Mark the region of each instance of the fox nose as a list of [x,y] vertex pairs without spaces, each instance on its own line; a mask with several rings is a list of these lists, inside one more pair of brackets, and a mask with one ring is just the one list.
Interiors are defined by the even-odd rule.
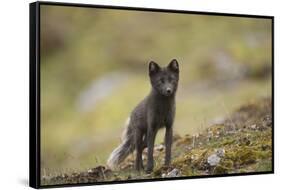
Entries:
[[167,88],[166,91],[168,94],[171,94],[172,91],[171,88]]

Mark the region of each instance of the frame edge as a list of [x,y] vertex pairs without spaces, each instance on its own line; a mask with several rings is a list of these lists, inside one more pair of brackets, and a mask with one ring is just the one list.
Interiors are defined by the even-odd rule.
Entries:
[[38,70],[37,72],[38,58],[38,28],[39,30],[38,19],[39,19],[38,14],[39,2],[34,2],[29,4],[29,73],[29,130],[29,186],[35,188],[40,188],[40,162],[39,141],[38,136],[39,138],[40,133],[38,129],[38,114],[37,110],[38,106],[37,95],[38,90],[37,82],[38,84],[37,78]]

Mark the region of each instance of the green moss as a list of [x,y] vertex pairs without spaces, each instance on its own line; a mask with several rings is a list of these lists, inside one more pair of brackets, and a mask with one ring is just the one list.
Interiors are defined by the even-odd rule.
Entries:
[[193,166],[199,169],[206,169],[204,168],[205,166],[204,162],[205,163],[206,162],[208,153],[209,150],[207,149],[200,149],[196,151],[192,151],[192,158],[191,162]]
[[232,149],[228,149],[227,151],[226,149],[225,156],[226,159],[230,159],[230,160],[234,161],[238,158],[236,158],[236,154],[234,150]]
[[224,174],[228,173],[228,172],[230,169],[226,167],[221,165],[218,165],[214,168],[213,173],[216,174]]
[[256,171],[260,172],[267,171],[272,171],[272,160],[270,159],[268,160],[264,160],[259,162],[256,166]]
[[153,174],[153,176],[157,177],[161,177],[162,171],[163,173],[163,168],[161,167],[154,169]]
[[240,160],[240,164],[248,164],[255,163],[257,159],[257,155],[256,152],[250,149],[244,149],[246,150],[241,150],[238,152],[238,156]]
[[226,151],[226,153],[225,157],[233,161],[236,165],[240,166],[241,165],[245,165],[255,163],[257,159],[257,153],[250,148],[244,147],[240,148],[238,148],[231,150]]
[[192,169],[190,165],[183,165],[181,168],[182,177],[183,176],[190,176],[194,175],[193,169]]
[[221,144],[224,146],[234,144],[236,140],[232,138],[225,138],[223,142]]
[[233,161],[228,159],[222,159],[220,163],[221,165],[227,167],[227,168],[231,168],[232,169],[234,165]]

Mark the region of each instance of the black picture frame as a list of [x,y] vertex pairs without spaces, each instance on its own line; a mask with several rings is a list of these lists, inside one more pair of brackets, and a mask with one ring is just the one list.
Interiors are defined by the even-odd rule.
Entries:
[[[37,1],[29,4],[29,31],[30,45],[29,49],[30,55],[30,69],[29,82],[30,86],[29,97],[29,124],[30,122],[29,131],[29,185],[34,188],[44,188],[61,187],[78,186],[93,185],[114,184],[129,183],[153,181],[182,180],[187,179],[204,178],[223,177],[238,176],[251,175],[270,174],[274,174],[274,16],[239,14],[212,12],[189,11],[185,10],[179,10],[159,9],[153,8],[131,7],[100,5],[54,2],[43,2]],[[67,6],[73,7],[96,8],[124,10],[143,11],[154,12],[175,13],[194,14],[201,15],[235,17],[258,18],[268,19],[271,20],[272,54],[272,81],[272,129],[272,171],[260,172],[238,173],[217,175],[197,176],[192,176],[164,178],[147,179],[123,181],[98,182],[92,183],[70,184],[41,186],[40,181],[40,130],[40,6],[44,5]]]

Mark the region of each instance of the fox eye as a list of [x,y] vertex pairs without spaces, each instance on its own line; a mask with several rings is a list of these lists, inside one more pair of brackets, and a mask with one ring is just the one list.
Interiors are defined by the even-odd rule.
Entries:
[[164,78],[160,78],[160,82],[163,83],[165,82]]

